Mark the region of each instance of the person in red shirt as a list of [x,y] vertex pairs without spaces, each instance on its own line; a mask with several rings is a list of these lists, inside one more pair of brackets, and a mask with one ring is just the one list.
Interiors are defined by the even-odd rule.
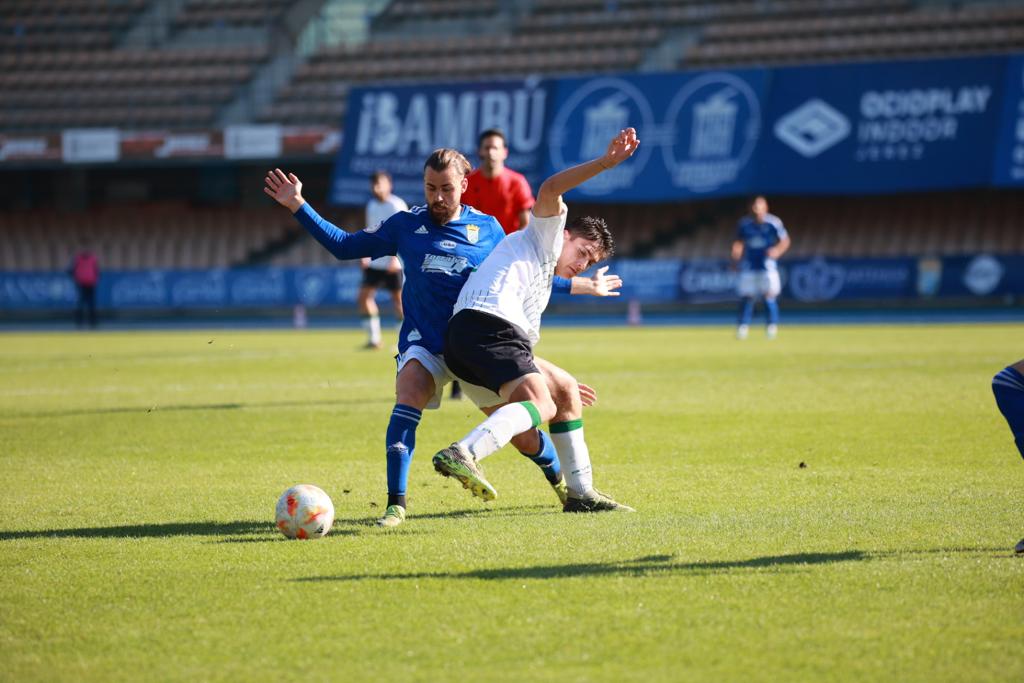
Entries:
[[99,270],[98,261],[95,255],[87,249],[82,249],[74,258],[71,265],[70,271],[78,291],[78,301],[75,313],[75,319],[77,327],[82,327],[87,316],[89,326],[95,328],[97,323],[95,296],[95,291],[99,278]]
[[534,198],[529,184],[523,175],[506,167],[505,162],[509,153],[504,133],[497,129],[488,129],[481,133],[478,140],[478,153],[481,163],[467,178],[468,185],[462,202],[497,218],[507,235],[526,227],[529,221],[530,210],[534,204]]

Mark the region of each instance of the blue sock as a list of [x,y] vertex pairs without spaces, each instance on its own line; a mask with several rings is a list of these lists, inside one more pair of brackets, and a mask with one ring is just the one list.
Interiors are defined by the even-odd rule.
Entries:
[[752,318],[754,307],[754,300],[750,297],[745,297],[741,299],[738,320],[738,325],[749,325]]
[[770,299],[766,298],[765,300],[765,304],[767,315],[767,324],[772,325],[777,325],[779,318],[779,309],[777,301],[774,297]]
[[553,485],[557,483],[562,478],[559,459],[558,460],[557,452],[548,434],[544,430],[537,429],[540,441],[540,448],[537,454],[533,455],[526,453],[521,453],[532,461],[541,469],[549,483]]
[[386,432],[386,456],[387,462],[388,504],[401,504],[404,508],[409,468],[414,452],[416,430],[423,411],[407,405],[395,404]]
[[998,407],[1007,421],[1015,439],[1016,444],[1023,458],[1024,456],[1024,376],[1012,367],[1008,367],[993,376],[992,387]]

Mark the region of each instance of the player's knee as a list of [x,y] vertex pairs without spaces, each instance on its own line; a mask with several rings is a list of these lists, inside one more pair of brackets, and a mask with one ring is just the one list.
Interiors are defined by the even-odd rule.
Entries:
[[415,361],[410,361],[399,375],[396,381],[396,402],[401,404],[415,407],[421,409],[426,406],[435,393],[435,387],[433,377],[422,365]]
[[549,422],[554,418],[557,411],[556,404],[549,395],[535,399],[533,402],[540,416],[541,422]]

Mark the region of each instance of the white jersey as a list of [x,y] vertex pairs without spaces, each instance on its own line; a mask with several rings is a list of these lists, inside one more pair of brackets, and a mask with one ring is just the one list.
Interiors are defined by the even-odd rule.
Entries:
[[[370,199],[366,206],[366,227],[370,228],[378,225],[400,211],[407,211],[408,207],[404,200],[392,194],[383,202],[378,200],[374,197]],[[379,270],[387,270],[390,266],[393,256],[387,255],[371,260],[367,268]]]
[[468,279],[454,308],[455,313],[464,309],[478,310],[503,319],[521,329],[534,345],[538,342],[541,318],[550,298],[555,267],[562,248],[567,214],[563,211],[560,215],[542,218],[532,216],[526,228],[505,237]]

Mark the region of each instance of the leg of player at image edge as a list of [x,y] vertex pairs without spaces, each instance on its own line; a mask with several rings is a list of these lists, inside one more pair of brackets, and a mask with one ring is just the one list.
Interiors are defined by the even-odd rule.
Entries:
[[423,412],[409,405],[395,404],[386,433],[386,447],[388,494],[388,503],[384,516],[376,523],[380,526],[390,528],[398,526],[406,519],[406,491],[410,464],[414,453],[416,430]]
[[[1024,458],[1024,376],[1020,369],[1024,366],[1024,362],[1003,369],[994,376],[992,382],[992,387],[998,407],[1007,421],[1012,432],[1018,449]],[[1019,556],[1024,556],[1024,538],[1015,546],[1015,551]]]

